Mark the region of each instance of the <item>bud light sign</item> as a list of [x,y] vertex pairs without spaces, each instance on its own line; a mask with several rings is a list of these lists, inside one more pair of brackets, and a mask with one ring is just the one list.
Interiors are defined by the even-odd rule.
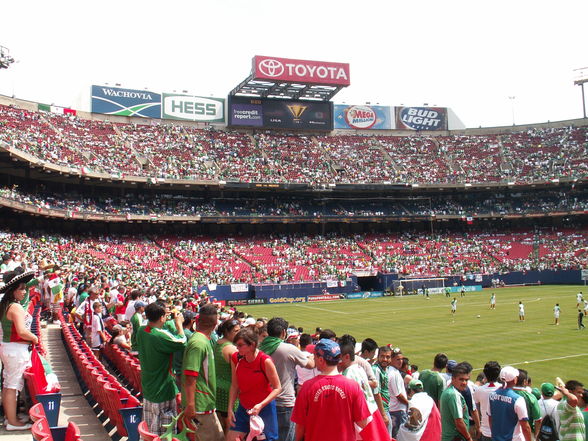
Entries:
[[390,107],[380,106],[356,105],[351,106],[343,105],[334,105],[334,128],[339,129],[370,130],[391,130]]
[[427,107],[395,107],[396,117],[396,129],[401,130],[433,131],[438,130],[447,130],[447,108]]

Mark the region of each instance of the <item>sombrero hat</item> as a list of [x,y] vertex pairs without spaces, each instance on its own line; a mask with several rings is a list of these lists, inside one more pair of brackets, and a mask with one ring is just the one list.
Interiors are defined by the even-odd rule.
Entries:
[[4,286],[0,287],[0,293],[4,293],[8,291],[12,287],[17,286],[21,283],[26,283],[33,279],[36,271],[24,271],[19,267],[12,271],[6,272],[3,276]]

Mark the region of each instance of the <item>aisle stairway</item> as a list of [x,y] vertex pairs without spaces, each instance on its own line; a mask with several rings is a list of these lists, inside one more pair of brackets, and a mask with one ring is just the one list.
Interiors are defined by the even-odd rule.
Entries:
[[[59,419],[59,424],[66,425],[68,421],[72,421],[77,424],[80,430],[82,439],[88,441],[112,441],[105,429],[100,422],[86,400],[83,395],[69,359],[65,350],[61,336],[60,325],[51,324],[42,330],[47,351],[47,358],[59,380],[61,387],[62,398]],[[30,433],[26,438],[21,438],[31,441]],[[20,441],[15,438],[14,441]]]

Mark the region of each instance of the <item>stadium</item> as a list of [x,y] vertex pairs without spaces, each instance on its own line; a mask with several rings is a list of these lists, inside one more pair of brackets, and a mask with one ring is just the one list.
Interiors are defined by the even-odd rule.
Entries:
[[[585,339],[576,325],[577,294],[588,279],[588,118],[498,127],[466,128],[452,107],[337,103],[335,95],[350,85],[350,64],[254,55],[249,75],[233,78],[236,85],[225,98],[96,84],[84,92],[89,108],[68,108],[0,94],[0,245],[5,273],[20,265],[36,271],[42,285],[30,287],[32,326],[44,354],[57,373],[77,384],[93,412],[76,415],[66,393],[44,391],[29,370],[25,375],[28,399],[41,404],[30,408],[35,440],[113,439],[157,439],[141,422],[143,396],[139,358],[133,353],[108,342],[98,354],[90,350],[74,322],[78,286],[101,286],[115,305],[114,290],[127,306],[132,290],[180,306],[215,303],[225,318],[237,310],[253,317],[282,317],[309,334],[319,327],[401,348],[411,362],[427,370],[438,351],[473,364],[472,382],[489,358],[528,369],[536,387],[557,377],[582,379],[585,374]],[[552,327],[554,304],[562,304],[562,327]],[[107,332],[111,332],[117,321],[114,309],[103,317]],[[516,304],[526,304],[528,321],[519,324]],[[0,74],[14,62],[4,47]],[[498,294],[498,311],[488,309],[490,292]],[[451,315],[448,297],[459,299],[459,310]],[[51,282],[53,269],[59,270],[58,282]]]

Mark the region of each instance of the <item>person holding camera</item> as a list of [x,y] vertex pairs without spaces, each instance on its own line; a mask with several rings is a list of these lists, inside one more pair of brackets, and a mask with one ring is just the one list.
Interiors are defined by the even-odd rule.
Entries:
[[186,339],[183,328],[183,315],[171,312],[177,332],[177,336],[163,328],[168,318],[168,313],[164,303],[157,301],[145,307],[145,313],[148,323],[140,328],[137,334],[137,343],[138,353],[141,369],[141,382],[143,394],[143,415],[150,432],[162,435],[165,431],[162,425],[171,423],[173,418],[177,415],[176,397],[178,390],[172,371],[171,361],[173,353],[184,348],[186,344]]

